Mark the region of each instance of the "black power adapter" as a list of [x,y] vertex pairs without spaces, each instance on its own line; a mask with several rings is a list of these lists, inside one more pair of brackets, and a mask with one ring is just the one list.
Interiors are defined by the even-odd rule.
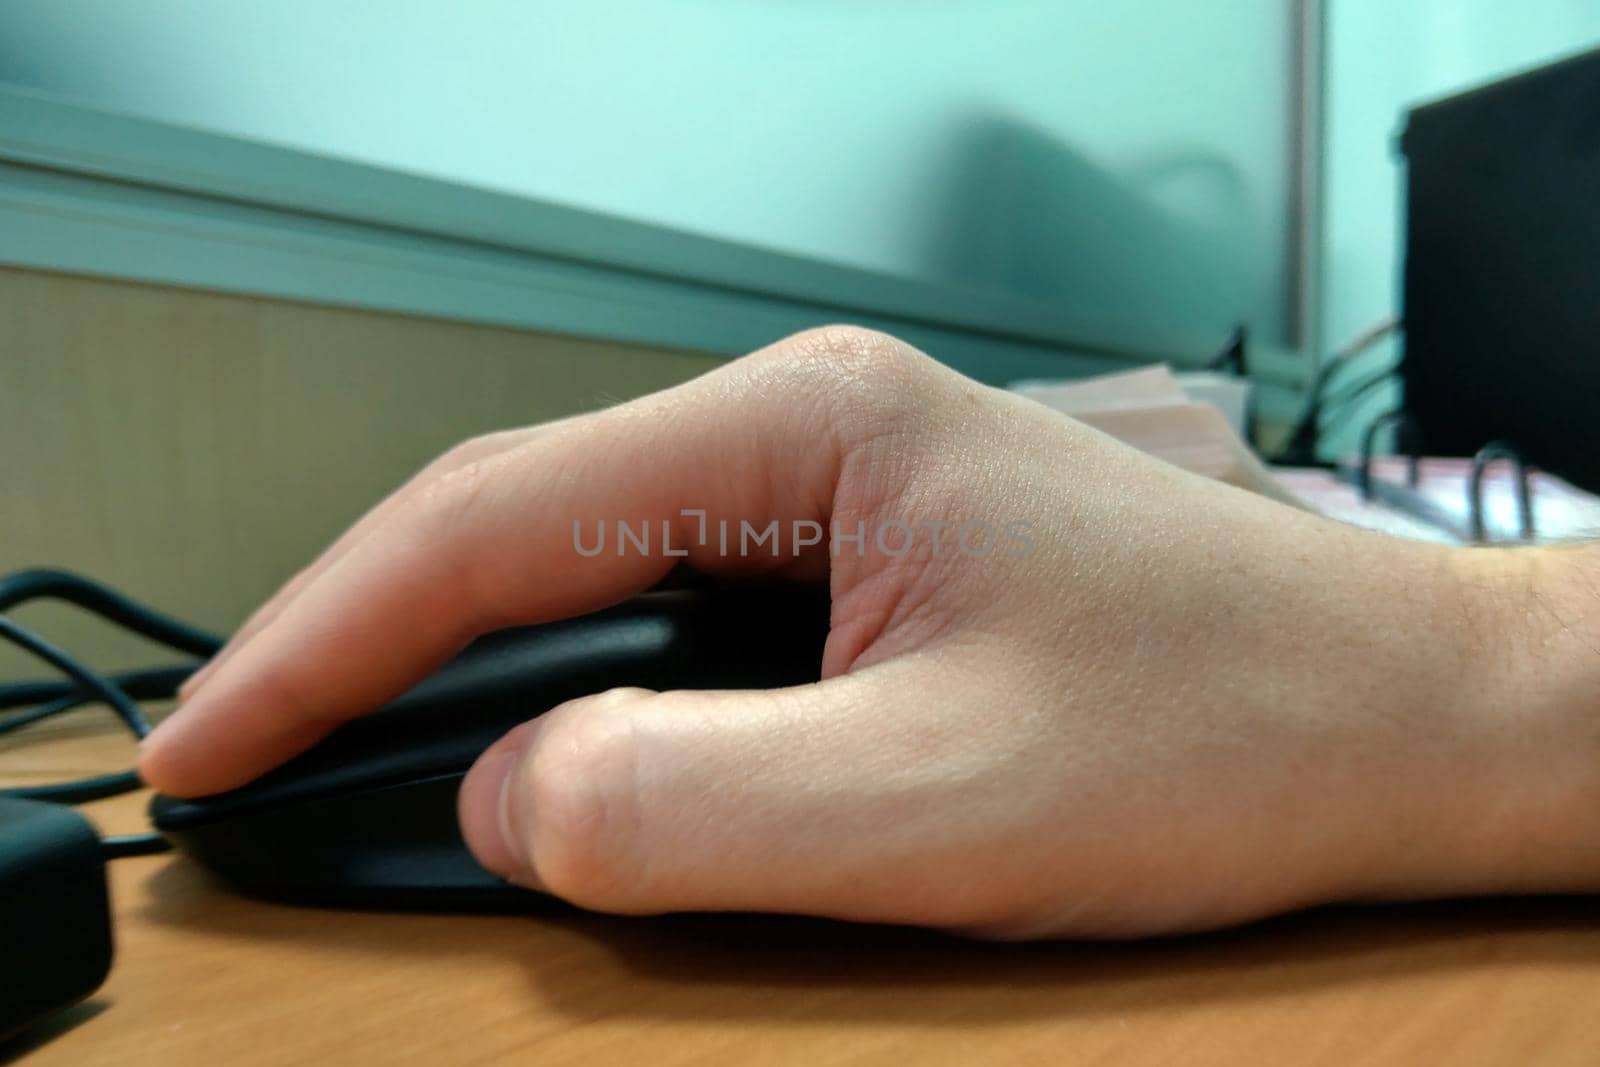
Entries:
[[70,807],[44,802],[0,797],[0,996],[0,1041],[17,1033],[35,1022],[83,999],[99,988],[109,972],[113,951],[108,893],[101,840],[89,822]]

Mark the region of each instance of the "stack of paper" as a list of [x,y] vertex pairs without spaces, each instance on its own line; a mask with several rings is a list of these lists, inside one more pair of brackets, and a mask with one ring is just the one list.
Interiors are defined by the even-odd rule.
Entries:
[[1010,389],[1184,469],[1274,497],[1290,504],[1301,505],[1270,474],[1216,406],[1193,399],[1165,365],[1157,365],[1127,372],[1062,382],[1026,382],[1013,385]]

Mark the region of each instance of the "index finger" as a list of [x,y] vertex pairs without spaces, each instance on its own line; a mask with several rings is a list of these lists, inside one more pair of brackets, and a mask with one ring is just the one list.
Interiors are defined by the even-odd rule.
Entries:
[[[401,694],[480,633],[506,626],[536,623],[596,609],[649,587],[679,561],[712,573],[794,565],[794,558],[731,556],[699,538],[694,508],[735,523],[808,520],[827,526],[846,455],[879,432],[875,414],[905,405],[904,391],[949,373],[896,341],[868,331],[843,328],[803,334],[673,389],[559,425],[515,448],[446,472],[420,490],[314,577],[298,595],[224,661],[191,700],[161,724],[141,746],[139,772],[150,785],[176,796],[200,795],[236,787],[310,746],[333,728]],[[669,531],[683,557],[641,552],[578,553],[573,533],[598,521]]]

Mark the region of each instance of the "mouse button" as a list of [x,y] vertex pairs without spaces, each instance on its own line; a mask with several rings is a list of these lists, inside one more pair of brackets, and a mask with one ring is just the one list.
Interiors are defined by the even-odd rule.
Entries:
[[404,731],[383,745],[361,745],[359,737],[332,744],[332,739],[238,789],[205,797],[187,799],[158,796],[152,800],[151,815],[159,830],[175,829],[234,819],[258,811],[275,809],[327,797],[353,794],[448,773],[462,774],[485,748],[501,735],[490,731],[460,731],[440,735],[435,731],[422,743],[409,743]]
[[478,866],[463,842],[455,816],[455,799],[463,776],[453,773],[253,812],[209,827],[184,827],[173,833],[181,848],[228,881],[251,893],[280,899],[380,904],[402,895],[414,904],[447,903],[452,894],[506,891],[506,883]]
[[615,610],[547,624],[497,631],[480,637],[440,669],[377,714],[387,723],[430,718],[439,709],[470,712],[512,696],[526,696],[548,690],[582,693],[603,685],[618,671],[633,672],[670,654],[680,635],[681,626],[677,619],[653,613]]
[[[162,803],[160,813],[170,826],[195,825],[260,809],[443,773],[463,773],[485,749],[513,728],[566,701],[617,685],[667,686],[680,673],[664,653],[672,634],[657,621],[607,629],[612,639],[601,655],[577,642],[537,641],[538,655],[525,654],[528,631],[500,639],[500,655],[475,657],[475,676],[453,666],[445,684],[419,686],[383,708],[341,726],[314,747],[239,789],[191,801]],[[574,670],[557,669],[553,664],[577,662]]]

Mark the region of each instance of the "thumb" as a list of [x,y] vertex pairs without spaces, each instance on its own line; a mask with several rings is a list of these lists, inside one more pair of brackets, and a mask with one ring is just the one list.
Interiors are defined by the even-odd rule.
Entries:
[[780,690],[665,692],[623,688],[568,703],[513,731],[483,754],[462,785],[458,803],[463,835],[480,864],[503,877],[591,909],[621,913],[720,910],[782,911],[839,918],[975,926],[1005,918],[994,867],[1007,851],[995,813],[1006,805],[974,795],[997,777],[973,773],[982,758],[951,717],[924,707],[909,708],[900,693],[950,692],[950,685],[927,685],[938,664],[895,660],[815,684]]

